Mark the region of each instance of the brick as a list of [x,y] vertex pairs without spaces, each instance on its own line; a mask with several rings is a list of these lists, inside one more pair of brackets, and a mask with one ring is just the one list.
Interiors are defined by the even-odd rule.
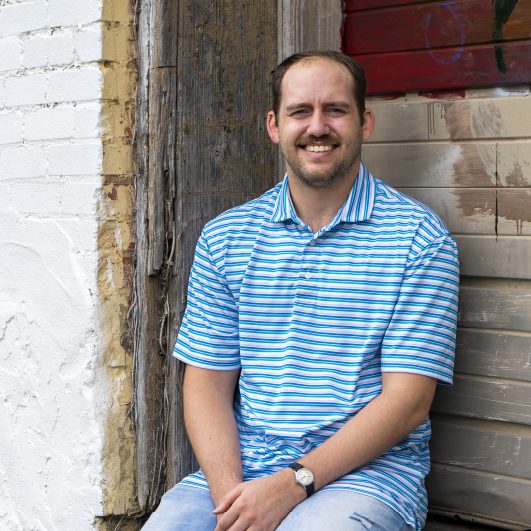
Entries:
[[75,113],[74,136],[76,138],[100,138],[101,132],[101,107],[99,103],[93,103],[78,105]]
[[49,102],[61,102],[87,100],[95,100],[100,99],[102,78],[100,70],[98,66],[87,66],[81,68],[62,70],[58,70],[50,73],[47,96]]
[[47,41],[48,37],[44,35],[40,35],[34,36],[22,40],[22,65],[26,68],[33,68],[46,65],[48,60],[47,55]]
[[5,106],[15,106],[43,104],[46,100],[46,76],[43,74],[28,74],[19,76],[8,78],[5,85]]
[[76,26],[91,23],[102,19],[102,4],[101,0],[49,0],[49,18],[51,26]]
[[0,114],[0,144],[7,144],[20,142],[22,139],[22,119],[20,113],[12,112]]
[[75,51],[80,63],[89,62],[94,62],[102,60],[102,30],[101,25],[96,26],[84,29],[75,33],[73,38]]
[[47,149],[49,164],[49,175],[97,175],[101,174],[102,168],[102,147],[99,142],[93,143],[54,145],[49,146]]
[[47,107],[29,111],[24,114],[24,139],[29,141],[71,138],[74,133],[74,128],[76,109],[72,104],[67,106],[51,108]]
[[82,215],[94,215],[97,207],[97,200],[100,190],[101,182],[95,180],[91,181],[74,182],[68,179],[56,180],[52,179],[45,182],[35,183],[14,183],[10,186],[11,190],[11,208],[20,213],[37,215],[41,214]]
[[16,37],[7,37],[0,40],[0,71],[5,72],[19,69],[21,65],[21,47],[19,39]]
[[0,35],[4,36],[13,35],[40,29],[47,27],[47,2],[44,0],[37,0],[31,2],[19,3],[5,6],[0,9]]
[[49,65],[71,64],[74,60],[74,48],[73,35],[71,31],[62,33],[50,35],[47,43],[48,61]]
[[45,150],[39,146],[19,146],[5,149],[0,151],[0,180],[2,181],[14,179],[36,177],[41,177],[47,174],[47,163]]

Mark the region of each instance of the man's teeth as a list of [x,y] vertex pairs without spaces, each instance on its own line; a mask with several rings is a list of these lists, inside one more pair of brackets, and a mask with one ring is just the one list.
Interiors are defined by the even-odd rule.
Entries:
[[333,147],[332,145],[307,145],[305,148],[306,151],[315,152],[323,152],[330,151],[334,148]]

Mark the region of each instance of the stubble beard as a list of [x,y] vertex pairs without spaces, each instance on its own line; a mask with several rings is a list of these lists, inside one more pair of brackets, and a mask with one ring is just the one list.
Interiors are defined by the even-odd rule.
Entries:
[[[296,152],[293,156],[284,150],[284,156],[286,161],[296,178],[309,187],[317,189],[322,189],[330,186],[351,176],[354,167],[359,159],[359,150],[352,149],[352,155],[348,157],[338,160],[327,169],[313,169],[307,168]],[[334,149],[339,149],[339,145],[338,147]]]

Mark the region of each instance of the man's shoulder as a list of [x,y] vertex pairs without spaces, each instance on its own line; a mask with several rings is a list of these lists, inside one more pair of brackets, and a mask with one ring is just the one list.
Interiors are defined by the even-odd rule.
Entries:
[[245,203],[235,206],[219,215],[207,223],[203,230],[204,237],[215,242],[215,241],[238,238],[244,238],[248,237],[262,225],[263,221],[269,219],[272,215],[276,200],[278,196],[282,183],[280,182],[271,189],[259,196]]

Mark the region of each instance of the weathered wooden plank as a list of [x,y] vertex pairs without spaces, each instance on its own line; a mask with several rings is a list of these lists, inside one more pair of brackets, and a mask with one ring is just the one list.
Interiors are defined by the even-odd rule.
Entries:
[[[276,154],[270,143],[265,130],[265,116],[269,106],[269,74],[277,62],[277,3],[257,0],[238,2],[224,0],[214,3],[183,0],[177,3],[179,24],[177,34],[178,66],[175,158],[177,166],[177,198],[175,230],[177,246],[171,285],[178,284],[169,303],[175,310],[175,321],[180,320],[185,308],[186,281],[193,258],[196,241],[203,224],[220,212],[268,189],[280,178],[276,163]],[[165,390],[169,405],[168,452],[168,487],[197,467],[185,433],[182,411],[181,386],[183,367],[172,362]],[[169,331],[178,327],[170,322]],[[175,334],[168,333],[170,344]]]
[[[463,88],[523,83],[528,83],[531,79],[531,41],[516,41],[499,44],[489,44],[466,47],[443,48],[432,50],[410,51],[394,53],[368,54],[362,55],[350,54],[364,66],[367,77],[367,94],[403,93],[407,91]],[[503,67],[497,57],[497,49],[502,50]]]
[[432,49],[446,47],[463,47],[473,44],[481,44],[495,41],[529,39],[531,31],[531,0],[519,0],[502,29],[495,37],[496,16],[493,3],[482,0],[455,0],[451,2],[434,2],[423,4],[408,4],[389,8],[384,11],[375,9],[347,14],[345,21],[343,47],[346,53],[353,54],[396,52],[408,50]]
[[149,136],[150,113],[155,107],[151,104],[149,91],[153,41],[153,29],[158,23],[152,16],[153,0],[143,0],[137,4],[136,21],[136,33],[137,49],[141,51],[138,58],[138,73],[134,152],[136,200],[136,234],[133,319],[134,355],[134,406],[136,449],[136,480],[138,503],[141,510],[150,511],[156,506],[165,488],[165,441],[166,425],[164,421],[164,356],[160,355],[159,335],[160,317],[163,313],[164,289],[160,276],[149,276],[152,269],[148,260],[150,235],[148,198],[153,191],[154,184],[149,182],[154,169],[150,161],[150,151],[154,147]]
[[[441,217],[452,233],[469,234],[496,234],[496,190],[492,189],[457,188],[397,188],[402,192],[420,201],[429,207]],[[516,234],[515,228],[512,234]]]
[[[386,144],[365,144],[363,148],[363,161],[374,175],[395,187],[466,188],[464,187],[487,188],[496,186],[496,144],[491,142],[479,142],[475,143],[408,143]],[[506,154],[507,166],[511,165],[515,160],[511,155]]]
[[172,227],[169,221],[168,208],[172,207],[175,194],[170,192],[174,185],[176,177],[175,170],[175,154],[174,150],[176,135],[174,118],[177,98],[176,89],[177,72],[175,68],[160,67],[150,71],[149,118],[149,143],[150,155],[148,167],[147,212],[149,242],[148,247],[148,275],[156,275],[163,266],[168,227]]
[[341,45],[341,29],[343,18],[341,0],[278,0],[278,55],[279,62],[294,53],[312,50],[339,50]]
[[438,386],[435,399],[432,408],[433,412],[483,419],[494,420],[531,425],[531,387],[530,383],[505,380],[488,379],[474,376],[455,375],[453,386]]
[[502,139],[531,138],[531,131],[528,125],[531,121],[531,98],[523,95],[509,98],[482,98],[442,100],[426,100],[406,101],[402,98],[395,100],[370,100],[370,106],[374,111],[376,120],[375,127],[370,142],[405,142],[429,140],[472,140],[477,139],[498,141]]
[[[464,329],[460,328],[457,334],[455,368],[456,372],[473,375],[487,376],[531,382],[531,335],[511,332],[497,332],[490,330],[473,329],[469,328]],[[467,305],[467,302],[462,300],[461,306]]]
[[497,191],[497,211],[498,215],[497,222],[497,235],[520,235],[531,236],[531,188],[518,188],[516,189],[506,189]]
[[491,519],[499,529],[525,529],[531,526],[531,481],[504,476],[494,475],[483,472],[463,469],[446,465],[434,464],[427,480],[428,493],[431,506],[435,509],[446,511],[455,514],[469,515]]
[[531,283],[527,281],[494,280],[490,281],[473,281],[465,278],[461,283],[459,313],[459,324],[464,327],[479,328],[502,329],[527,332],[531,332]]
[[459,249],[460,265],[461,274],[467,276],[494,277],[520,279],[531,279],[531,239],[527,237],[514,237],[478,236],[454,235]]
[[432,415],[432,435],[430,446],[432,461],[442,465],[446,464],[525,479],[531,479],[531,428],[527,426],[509,424],[500,422],[484,421],[461,418]]
[[531,187],[531,142],[519,142],[506,142],[498,143],[496,151],[497,171],[500,186],[519,187]]
[[375,9],[385,7],[389,7],[401,5],[419,4],[420,3],[434,1],[432,0],[347,0],[345,6],[345,12],[358,11],[370,9]]

